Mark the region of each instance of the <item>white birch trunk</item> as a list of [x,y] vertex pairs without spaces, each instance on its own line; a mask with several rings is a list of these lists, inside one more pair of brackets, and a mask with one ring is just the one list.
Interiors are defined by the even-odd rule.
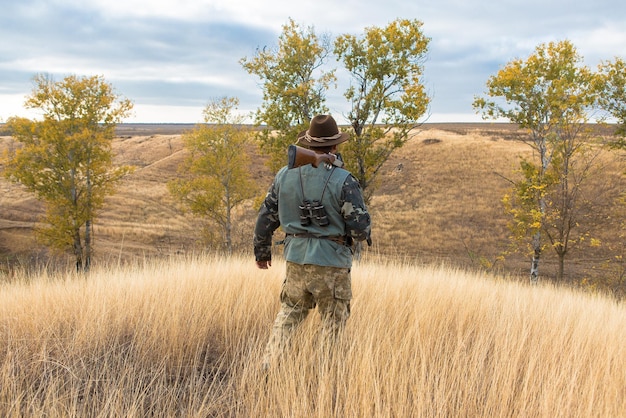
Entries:
[[541,233],[537,232],[533,238],[533,251],[534,249],[533,255],[530,272],[530,280],[531,284],[537,284],[539,277],[539,261],[541,253],[541,249],[540,240]]

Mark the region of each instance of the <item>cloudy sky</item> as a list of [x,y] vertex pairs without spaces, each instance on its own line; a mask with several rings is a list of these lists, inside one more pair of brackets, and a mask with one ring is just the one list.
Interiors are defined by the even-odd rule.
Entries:
[[[0,0],[0,122],[16,115],[37,118],[36,114],[23,108],[24,99],[33,89],[33,75],[46,72],[58,80],[70,74],[82,76],[101,75],[121,94],[135,102],[134,115],[125,122],[194,123],[202,120],[202,110],[209,100],[224,96],[239,97],[241,111],[252,111],[261,105],[261,91],[256,78],[244,71],[238,60],[253,57],[257,47],[275,46],[284,24],[291,18],[302,27],[313,26],[317,34],[328,33],[334,36],[346,33],[358,35],[368,26],[384,26],[399,17],[422,20],[424,34],[431,38],[423,80],[432,99],[428,122],[460,122],[481,120],[470,107],[474,97],[483,93],[487,78],[512,59],[528,57],[538,44],[569,39],[589,66],[595,68],[600,61],[626,57],[626,3],[621,0],[569,1],[561,0],[342,0],[51,0]],[[328,106],[339,121],[348,110],[340,89],[328,93]]]

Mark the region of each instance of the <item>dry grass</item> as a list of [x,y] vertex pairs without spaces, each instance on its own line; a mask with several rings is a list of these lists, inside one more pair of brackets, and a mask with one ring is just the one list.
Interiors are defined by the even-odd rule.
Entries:
[[395,264],[374,260],[359,262],[353,270],[354,301],[345,336],[333,350],[322,346],[315,336],[320,321],[314,313],[295,336],[292,349],[264,380],[258,364],[275,312],[285,264],[277,260],[270,271],[258,271],[248,258],[187,258],[138,265],[95,269],[89,277],[20,274],[13,283],[0,284],[0,416],[94,417],[103,416],[265,417],[269,416],[424,417],[476,416],[507,417],[618,417],[626,413],[625,306],[604,298],[546,286],[530,287],[491,276],[472,274],[444,266],[420,267],[406,263]]
[[[479,268],[494,262],[509,246],[506,215],[500,202],[509,185],[506,179],[514,177],[519,155],[530,155],[530,147],[513,139],[521,136],[512,124],[427,124],[402,148],[396,151],[381,170],[379,185],[369,208],[373,216],[373,252],[390,258],[401,259],[410,258],[419,262],[444,262],[464,268]],[[109,198],[95,224],[95,263],[121,259],[128,261],[164,257],[207,250],[201,221],[183,213],[167,192],[166,182],[177,176],[176,170],[184,157],[180,132],[190,126],[164,125],[148,126],[122,125],[114,142],[115,163],[135,165],[136,171],[123,180],[117,193]],[[604,244],[600,247],[582,246],[572,249],[567,260],[566,273],[572,284],[587,278],[603,280],[607,275],[616,275],[603,267],[611,260],[625,255],[612,250],[624,245],[618,233],[625,215],[619,213],[612,200],[626,188],[623,161],[610,163],[596,181],[597,186],[614,188],[603,200],[593,200],[607,215],[591,234]],[[40,204],[20,187],[0,178],[0,271],[5,267],[4,261],[22,257],[28,262],[34,249],[38,249],[31,230],[42,209]],[[256,214],[251,202],[237,214],[233,240],[237,253],[249,252]],[[250,171],[263,194],[271,182],[271,176],[255,147],[247,150],[253,157]],[[493,267],[512,274],[526,274],[531,263],[527,257],[515,253]],[[542,257],[539,274],[548,279],[556,273],[556,256],[547,250]],[[11,145],[9,137],[0,137],[0,152]]]
[[[376,216],[375,221],[377,231],[383,231],[379,240],[393,245],[405,254],[417,253],[418,257],[437,257],[464,258],[463,249],[469,246],[473,251],[494,254],[502,250],[502,238],[506,236],[506,221],[499,202],[509,185],[501,176],[510,177],[519,155],[527,151],[527,146],[517,142],[488,140],[482,133],[460,134],[436,130],[427,130],[418,135],[390,159],[388,166],[397,168],[383,174],[382,184],[371,205]],[[432,252],[424,251],[430,247]]]

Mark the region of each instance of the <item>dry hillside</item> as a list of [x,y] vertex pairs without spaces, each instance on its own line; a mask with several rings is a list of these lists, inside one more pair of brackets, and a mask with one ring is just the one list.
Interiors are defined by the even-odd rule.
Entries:
[[[528,259],[519,255],[510,255],[503,261],[495,261],[508,245],[506,221],[500,201],[509,186],[507,179],[514,178],[520,155],[530,155],[530,147],[516,140],[521,135],[512,124],[427,124],[401,149],[394,154],[383,168],[377,190],[370,207],[374,222],[373,234],[374,246],[368,250],[387,257],[409,258],[414,262],[443,262],[464,267],[487,267],[492,264],[509,272],[526,274]],[[176,169],[184,157],[180,133],[191,125],[121,125],[114,143],[117,164],[133,165],[137,169],[120,184],[118,193],[110,197],[96,224],[96,261],[168,256],[202,251],[208,247],[205,230],[201,221],[183,213],[168,194],[165,183],[177,175]],[[598,202],[598,213],[606,213],[603,223],[595,226],[594,236],[601,239],[603,246],[594,248],[581,247],[572,251],[565,273],[576,280],[604,273],[600,267],[603,260],[611,258],[619,245],[616,237],[623,219],[611,202],[624,188],[623,168],[608,155],[607,166],[593,181],[608,193]],[[37,247],[31,230],[42,210],[41,205],[21,187],[1,178],[0,183],[0,255],[3,260],[29,261],[32,257],[47,258],[46,250]],[[234,239],[240,251],[249,251],[255,211],[251,204],[241,209]],[[272,178],[256,148],[247,150],[254,155],[251,173],[257,181],[262,195]],[[540,271],[546,276],[555,272],[555,257],[550,253],[544,259]],[[11,146],[11,138],[0,136],[0,150]]]

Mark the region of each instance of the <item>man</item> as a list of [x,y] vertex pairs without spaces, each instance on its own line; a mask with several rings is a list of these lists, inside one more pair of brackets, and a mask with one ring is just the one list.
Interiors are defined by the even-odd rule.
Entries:
[[[280,294],[281,307],[276,317],[263,360],[263,367],[267,369],[285,347],[293,330],[305,319],[309,311],[317,305],[326,335],[333,336],[344,326],[350,314],[351,286],[352,242],[369,239],[371,221],[363,200],[362,192],[358,181],[347,171],[330,164],[321,164],[316,168],[308,164],[297,168],[283,167],[277,174],[260,209],[254,233],[254,251],[258,268],[265,269],[271,266],[271,246],[273,233],[280,225],[286,234],[285,241],[286,276]],[[336,122],[331,115],[317,115],[311,120],[309,129],[299,134],[297,139],[298,145],[318,152],[336,154],[338,146],[349,139],[349,134],[339,132]]]

